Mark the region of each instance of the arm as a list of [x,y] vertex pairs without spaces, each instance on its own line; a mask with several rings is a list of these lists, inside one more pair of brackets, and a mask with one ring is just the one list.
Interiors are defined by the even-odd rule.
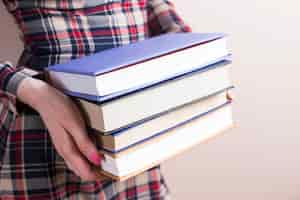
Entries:
[[175,9],[175,7],[173,3],[168,0],[148,0],[147,10],[148,18],[148,22],[150,33],[151,36],[155,36],[161,34],[173,32],[190,32],[192,31],[190,26],[185,23],[178,14]]
[[[89,138],[85,128],[85,123],[77,107],[70,98],[65,95],[45,82],[38,79],[33,78],[29,75],[19,71],[19,70],[8,63],[0,63],[0,93],[3,92],[24,103],[30,106],[39,112],[48,130],[57,151],[64,159],[69,168],[73,170],[80,177],[85,180],[93,180],[97,179],[97,175],[92,170],[89,163],[86,161],[88,160],[95,165],[99,166],[101,161],[101,156],[98,152],[95,146]],[[0,126],[5,126],[1,122],[8,121],[1,118]]]
[[23,103],[27,104],[37,110],[43,120],[45,125],[49,131],[53,144],[58,153],[64,158],[64,160],[68,167],[84,180],[94,180],[99,178],[92,170],[90,165],[91,163],[99,167],[101,163],[101,156],[96,148],[96,147],[88,136],[84,120],[81,115],[81,113],[78,108],[70,98],[55,88],[43,81],[32,78],[25,78],[19,85],[17,92],[17,96]]

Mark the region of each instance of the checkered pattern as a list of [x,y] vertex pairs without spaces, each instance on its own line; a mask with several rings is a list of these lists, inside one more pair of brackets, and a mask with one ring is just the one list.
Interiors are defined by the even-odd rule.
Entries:
[[[187,32],[192,30],[182,21],[175,11],[173,4],[167,0],[3,0],[7,9],[14,17],[22,33],[25,48],[20,61],[19,65],[41,71],[46,67],[57,63],[61,63],[107,49],[146,39],[146,38],[170,32]],[[83,182],[67,168],[62,158],[58,155],[53,146],[47,130],[38,114],[33,110],[25,106],[19,107],[16,100],[16,91],[21,81],[27,76],[9,63],[1,62],[0,67],[0,199],[8,200],[13,199],[21,200],[30,199],[34,200],[51,199],[100,199],[107,200],[113,199],[117,200],[128,199],[166,199],[168,191],[160,172],[160,168],[156,167],[124,182],[113,182],[109,180],[103,181]]]

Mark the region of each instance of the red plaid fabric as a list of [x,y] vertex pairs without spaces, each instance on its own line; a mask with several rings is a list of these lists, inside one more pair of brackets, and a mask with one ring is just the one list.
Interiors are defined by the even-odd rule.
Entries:
[[[19,64],[26,67],[41,71],[46,67],[54,64],[61,63],[107,49],[146,39],[146,38],[170,32],[187,32],[192,30],[182,20],[175,11],[173,4],[167,0],[34,0],[3,0],[8,11],[12,14],[22,33],[25,48]],[[24,106],[22,110],[16,108],[16,90],[21,81],[27,76],[11,65],[3,62],[0,66],[0,199],[40,200],[45,199],[95,199],[108,200],[113,199],[117,200],[128,199],[167,199],[168,190],[158,166],[124,182],[103,181],[83,182],[67,168],[64,162],[53,147],[48,131],[39,115],[32,109]]]

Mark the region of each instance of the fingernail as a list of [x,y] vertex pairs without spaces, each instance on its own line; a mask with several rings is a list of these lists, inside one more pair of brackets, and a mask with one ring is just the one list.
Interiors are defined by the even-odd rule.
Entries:
[[93,163],[93,164],[97,165],[101,165],[101,162],[103,158],[102,157],[98,152],[93,152],[92,154],[91,152],[90,159]]

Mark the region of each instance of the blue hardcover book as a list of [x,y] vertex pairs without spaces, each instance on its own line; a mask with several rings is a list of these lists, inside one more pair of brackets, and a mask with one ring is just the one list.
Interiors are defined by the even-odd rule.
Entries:
[[227,65],[231,63],[231,55],[227,55],[227,56],[219,58],[210,62],[204,64],[200,66],[198,66],[193,69],[189,70],[185,72],[174,74],[170,77],[150,82],[118,92],[112,93],[108,95],[102,96],[98,96],[79,93],[78,92],[66,91],[65,92],[71,96],[78,97],[78,98],[87,100],[99,104],[103,104],[120,98],[138,92],[140,92],[148,88],[154,87],[165,83],[175,79],[183,77],[189,74],[191,74],[197,72],[205,72],[205,71],[213,69],[221,65]]
[[48,67],[49,77],[53,84],[60,88],[64,89],[68,94],[84,97],[88,99],[97,100],[102,99],[98,97],[103,97],[119,93],[123,91],[135,89],[146,85],[153,84],[196,69],[200,66],[211,64],[218,61],[229,54],[226,45],[226,38],[224,34],[220,33],[173,33],[171,34],[166,34],[127,45],[103,51],[93,55],[73,60],[69,62]]

